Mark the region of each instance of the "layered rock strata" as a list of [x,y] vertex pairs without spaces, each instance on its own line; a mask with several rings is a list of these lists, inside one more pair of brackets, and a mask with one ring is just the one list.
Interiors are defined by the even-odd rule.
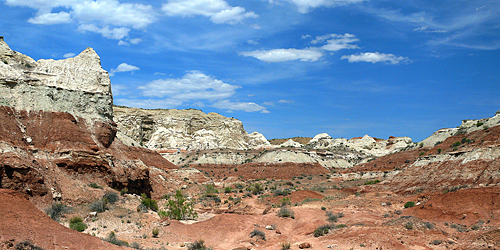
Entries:
[[116,125],[112,120],[112,97],[108,73],[101,68],[99,56],[90,47],[76,57],[63,60],[43,60],[35,61],[29,57],[13,51],[9,47],[1,37],[0,42],[0,188],[9,188],[29,195],[36,200],[47,203],[54,199],[77,203],[89,202],[103,194],[104,190],[90,188],[87,183],[95,183],[101,186],[121,189],[126,187],[130,193],[156,195],[155,190],[163,190],[169,187],[160,187],[163,182],[156,182],[150,174],[150,166],[165,172],[176,167],[158,154],[145,148],[126,146],[115,138],[117,131]]
[[178,110],[174,109],[168,110],[159,109],[155,110],[147,110],[135,108],[120,107],[114,106],[114,120],[118,125],[118,130],[122,132],[124,137],[130,138],[138,144],[148,148],[160,150],[167,149],[194,150],[207,150],[220,148],[239,149],[247,149],[265,147],[271,146],[262,134],[256,132],[249,134],[244,130],[242,122],[236,119],[225,117],[216,113],[210,113],[206,114],[199,110],[190,109],[188,110]]

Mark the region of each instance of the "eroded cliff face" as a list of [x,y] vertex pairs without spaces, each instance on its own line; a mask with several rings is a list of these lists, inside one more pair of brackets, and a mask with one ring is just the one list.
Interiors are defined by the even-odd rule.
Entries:
[[1,37],[0,42],[0,188],[8,188],[22,192],[41,202],[50,203],[53,199],[76,203],[89,202],[102,195],[102,191],[89,187],[87,183],[96,183],[102,186],[119,189],[127,187],[130,193],[157,195],[164,192],[167,187],[161,182],[155,180],[160,174],[151,174],[151,168],[167,177],[169,169],[177,168],[155,152],[141,147],[131,147],[125,145],[115,138],[117,131],[116,125],[112,120],[112,97],[108,73],[101,68],[99,56],[90,47],[76,57],[63,60],[43,60],[35,61],[29,57],[11,50]]
[[207,150],[220,148],[239,149],[245,149],[265,147],[271,146],[262,134],[256,132],[249,134],[244,130],[242,122],[236,119],[225,117],[216,113],[210,113],[206,114],[199,110],[190,109],[188,110],[147,110],[135,108],[120,107],[114,106],[114,120],[118,125],[118,129],[123,135],[136,141],[136,143],[151,149]]

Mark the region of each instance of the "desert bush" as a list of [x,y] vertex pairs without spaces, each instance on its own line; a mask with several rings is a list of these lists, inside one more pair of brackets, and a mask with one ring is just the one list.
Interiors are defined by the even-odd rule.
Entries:
[[442,149],[440,148],[437,149],[438,154],[440,154],[442,151]]
[[266,240],[265,235],[265,233],[259,230],[255,229],[250,233],[250,237],[252,238],[255,237],[259,237],[264,240]]
[[295,219],[294,214],[294,213],[290,208],[289,210],[286,206],[282,206],[278,212],[277,215],[280,217],[285,217],[283,218],[289,217],[293,219]]
[[167,207],[168,211],[166,212],[166,216],[173,219],[180,220],[184,219],[195,218],[198,216],[196,212],[193,208],[193,204],[191,203],[186,202],[186,200],[180,190],[177,190],[174,199],[169,199],[167,202]]
[[142,250],[143,249],[139,243],[135,242],[134,242],[129,246],[132,248]]
[[273,191],[273,195],[276,196],[286,196],[292,193],[291,192],[289,189],[281,190],[283,189],[281,189],[276,189]]
[[436,239],[437,240],[433,240],[430,244],[435,245],[440,245],[442,242],[442,240]]
[[96,183],[91,183],[87,185],[89,185],[89,187],[90,187],[98,189],[102,189],[104,188]]
[[321,210],[325,211],[326,209],[326,207],[321,207]]
[[128,193],[128,189],[126,187],[120,190],[120,195],[124,196],[124,195]]
[[142,195],[141,193],[141,205],[142,205],[154,211],[158,211],[158,208],[157,201],[153,199],[147,197],[147,195],[143,193]]
[[372,181],[368,181],[363,184],[365,185],[369,185],[376,184],[382,181],[378,180],[370,180]]
[[323,236],[329,233],[329,230],[334,226],[330,225],[325,225],[321,226],[315,229],[313,235],[315,236],[313,237],[318,237]]
[[244,184],[239,182],[234,184],[236,189],[243,189],[244,188]]
[[290,242],[282,242],[281,244],[280,242],[281,250],[288,250],[292,247],[291,246]]
[[202,239],[200,239],[188,245],[188,250],[209,250],[213,249],[212,247],[208,247],[204,245],[204,240]]
[[334,213],[328,211],[327,213],[326,211],[327,218],[328,216],[328,221],[334,223],[332,222],[337,222],[338,218],[339,217],[335,214],[332,214]]
[[409,230],[412,230],[413,228],[413,223],[409,222],[408,221],[405,225],[405,228]]
[[434,229],[434,225],[433,224],[429,222],[425,222],[424,225],[426,228],[430,230],[430,229]]
[[255,184],[252,189],[252,191],[251,189],[252,194],[256,195],[262,193],[263,190],[264,192],[264,188],[260,185],[262,184],[256,183]]
[[113,231],[112,230],[104,240],[115,245],[122,246],[129,246],[129,244],[127,242],[119,240],[116,236],[115,232]]
[[88,226],[84,223],[82,218],[78,216],[74,216],[76,217],[72,217],[69,222],[70,224],[70,228],[79,232],[83,232],[87,227]]
[[157,228],[153,228],[152,231],[152,236],[155,238],[157,238],[159,234],[159,229]]
[[233,192],[233,189],[230,187],[225,187],[224,192],[225,193],[229,193]]
[[219,192],[215,187],[214,185],[205,185],[205,196],[210,197],[216,196]]
[[406,208],[410,208],[415,206],[415,202],[411,201],[409,201],[405,203],[404,206]]
[[91,211],[98,212],[104,212],[106,210],[106,206],[107,204],[106,200],[102,200],[100,199],[90,204],[90,207]]
[[119,198],[118,194],[117,194],[113,192],[107,192],[102,198],[107,200],[110,204],[114,204],[115,202],[119,200]]
[[61,203],[53,203],[50,207],[45,210],[46,214],[51,218],[56,221],[59,221],[60,216],[66,213],[66,212],[70,209]]
[[25,240],[25,241],[20,242],[15,245],[15,250],[42,250],[44,249],[40,247],[35,245],[30,241],[29,240]]

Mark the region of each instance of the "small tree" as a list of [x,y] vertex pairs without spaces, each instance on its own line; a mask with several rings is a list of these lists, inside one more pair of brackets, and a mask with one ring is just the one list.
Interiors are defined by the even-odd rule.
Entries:
[[198,217],[197,213],[195,212],[193,208],[193,204],[191,203],[186,202],[186,200],[180,190],[177,190],[174,199],[169,199],[167,202],[167,206],[168,210],[165,215],[170,218],[174,219],[179,220]]

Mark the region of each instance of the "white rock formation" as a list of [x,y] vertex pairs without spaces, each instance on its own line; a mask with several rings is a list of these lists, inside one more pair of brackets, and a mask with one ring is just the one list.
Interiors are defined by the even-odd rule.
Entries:
[[265,138],[262,134],[255,132],[249,135],[244,129],[242,122],[236,119],[225,117],[216,113],[210,113],[206,114],[199,110],[190,109],[188,110],[178,110],[174,109],[168,110],[159,109],[153,110],[145,110],[136,108],[114,107],[114,120],[118,125],[118,130],[124,135],[151,149],[170,149],[193,150],[205,150],[221,148],[238,149],[248,149],[266,147],[270,147],[270,143]]
[[441,142],[442,142],[451,136],[462,133],[469,133],[478,130],[500,125],[500,113],[498,110],[494,116],[490,118],[485,118],[477,120],[463,120],[461,125],[456,128],[447,128],[441,129],[433,133],[433,134],[422,141],[424,147],[432,147]]
[[284,143],[282,143],[282,144],[278,146],[281,147],[292,147],[299,148],[304,146],[300,143],[296,142],[291,139],[290,139],[288,140]]
[[346,139],[342,138],[334,139],[326,133],[322,133],[315,136],[306,146],[307,148],[314,149],[324,149],[332,151],[345,150],[351,150],[362,153],[368,156],[374,156],[378,157],[397,152],[413,144],[411,138],[407,137],[391,137],[387,140],[375,139],[367,135],[366,135],[361,138]]
[[42,60],[36,61],[25,55],[11,50],[0,36],[0,105],[12,107],[29,111],[36,111],[41,110],[46,111],[67,112],[86,119],[112,119],[112,103],[111,86],[108,74],[100,65],[100,58],[93,49],[88,48],[76,57],[62,60]]

